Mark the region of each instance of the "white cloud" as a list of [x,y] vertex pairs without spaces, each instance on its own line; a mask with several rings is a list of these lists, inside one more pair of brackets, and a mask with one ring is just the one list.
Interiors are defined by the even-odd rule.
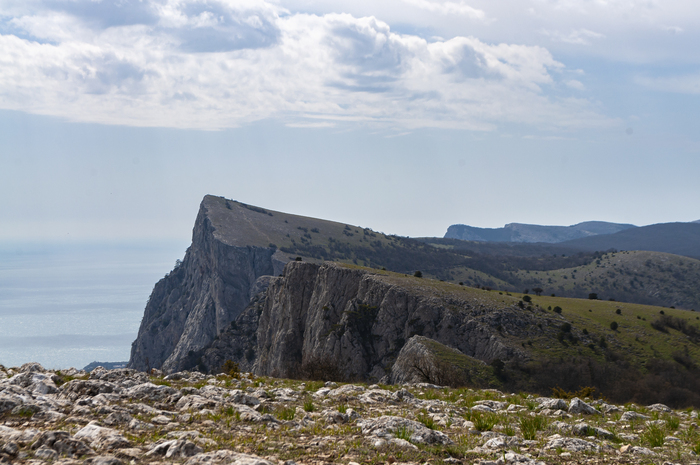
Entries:
[[484,11],[467,5],[463,2],[458,3],[449,1],[445,2],[440,2],[425,0],[402,0],[402,1],[420,9],[444,15],[452,15],[450,14],[462,15],[473,19],[484,20],[486,19],[486,15]]
[[577,90],[585,90],[585,87],[583,83],[577,80],[572,79],[565,82],[566,85],[571,88]]
[[551,31],[544,29],[540,33],[550,38],[554,41],[577,45],[591,45],[591,39],[600,39],[605,38],[606,35],[583,28],[582,29],[574,30],[567,33],[562,33],[558,31]]
[[390,128],[445,127],[490,130],[504,123],[571,128],[609,123],[587,100],[549,97],[546,89],[556,80],[551,71],[565,68],[543,47],[512,44],[490,44],[473,37],[459,37],[429,43],[418,36],[394,33],[387,24],[371,16],[358,18],[348,14],[318,15],[291,13],[261,0],[156,0],[143,3],[143,13],[105,25],[93,20],[94,11],[51,11],[41,8],[16,15],[11,21],[25,32],[23,37],[11,34],[0,35],[0,107],[84,121],[123,125],[210,129],[233,127],[260,119],[276,118],[293,127],[330,127],[344,122]]

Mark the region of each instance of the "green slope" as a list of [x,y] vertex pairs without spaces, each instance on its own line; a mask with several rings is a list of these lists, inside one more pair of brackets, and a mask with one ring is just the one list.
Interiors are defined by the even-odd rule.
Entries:
[[424,276],[475,287],[515,291],[540,287],[545,293],[573,297],[586,297],[593,292],[606,299],[700,310],[700,261],[658,252],[625,252],[614,254],[595,252],[561,253],[541,244],[514,245],[510,244],[497,245],[436,238],[413,239],[385,234],[357,226],[269,210],[214,196],[206,196],[203,203],[218,238],[230,245],[272,247],[278,248],[277,258],[286,261],[301,257],[306,261],[320,262],[326,260],[412,274],[419,269]]

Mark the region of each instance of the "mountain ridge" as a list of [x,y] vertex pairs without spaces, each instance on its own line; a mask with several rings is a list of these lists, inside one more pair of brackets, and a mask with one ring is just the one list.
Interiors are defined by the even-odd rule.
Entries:
[[460,224],[451,225],[443,237],[447,238],[476,241],[511,242],[527,242],[534,243],[538,242],[551,243],[557,243],[579,238],[603,234],[610,234],[638,226],[629,224],[622,224],[597,221],[588,221],[569,226],[548,226],[518,223],[510,223],[501,228],[481,228]]

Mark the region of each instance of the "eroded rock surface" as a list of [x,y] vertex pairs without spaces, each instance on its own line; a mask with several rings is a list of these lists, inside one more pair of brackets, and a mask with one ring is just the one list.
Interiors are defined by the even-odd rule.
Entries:
[[[503,393],[497,390],[449,389],[427,383],[387,386],[294,381],[243,374],[214,376],[193,372],[179,372],[165,376],[126,370],[97,369],[91,374],[74,370],[68,375],[43,369],[35,363],[23,368],[0,368],[0,398],[10,398],[13,408],[0,413],[0,463],[80,465],[174,464],[199,465],[313,465],[326,464],[351,465],[371,462],[380,456],[402,464],[474,464],[489,465],[596,464],[697,463],[698,433],[696,410],[674,411],[665,406],[617,406],[594,399],[556,399]],[[48,379],[57,387],[54,393],[34,388]]]

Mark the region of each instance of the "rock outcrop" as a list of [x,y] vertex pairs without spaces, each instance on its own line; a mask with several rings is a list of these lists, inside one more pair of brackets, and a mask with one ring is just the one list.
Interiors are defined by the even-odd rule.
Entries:
[[257,296],[254,301],[204,353],[200,362],[208,371],[218,371],[228,359],[237,363],[240,367],[260,375],[279,377],[297,377],[304,373],[324,378],[378,380],[386,376],[407,341],[416,334],[425,336],[453,348],[470,357],[485,361],[522,359],[527,357],[525,353],[508,341],[507,334],[524,337],[532,331],[538,331],[535,314],[515,306],[495,308],[473,296],[473,291],[453,286],[458,292],[441,294],[437,282],[348,267],[332,263],[320,265],[302,262],[289,262],[284,271],[284,276],[272,279],[265,293]]
[[[226,212],[233,208],[243,210],[242,204],[228,202],[218,197],[206,196],[201,205],[194,228],[192,244],[188,249],[184,258],[173,270],[156,284],[147,304],[136,341],[132,345],[131,357],[127,367],[139,370],[158,368],[168,371],[176,371],[193,366],[199,351],[208,346],[245,308],[249,303],[259,276],[280,274],[284,264],[275,247],[245,245],[257,242],[233,233],[226,225]],[[246,211],[253,215],[263,215],[254,211]]]
[[398,357],[385,381],[391,384],[422,383],[430,383],[445,386],[457,386],[468,385],[480,387],[494,387],[499,384],[494,374],[494,370],[483,361],[466,355],[456,349],[446,346],[426,337],[417,335],[410,338],[401,350]]

